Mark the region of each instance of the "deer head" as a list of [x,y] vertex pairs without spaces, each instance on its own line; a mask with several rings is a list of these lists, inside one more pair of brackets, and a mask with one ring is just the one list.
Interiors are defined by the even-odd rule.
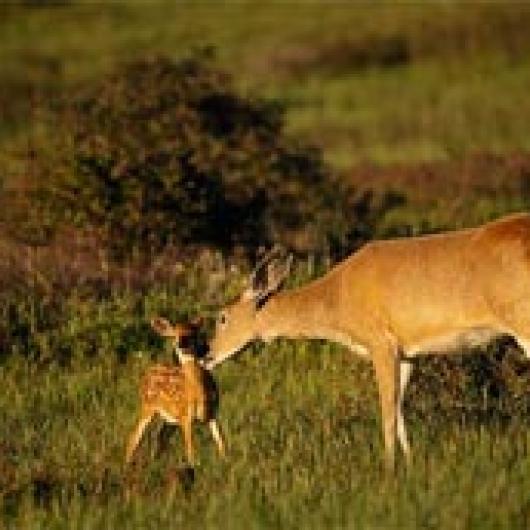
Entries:
[[250,342],[260,337],[257,328],[256,321],[262,309],[270,298],[276,294],[289,274],[292,261],[292,255],[287,255],[284,250],[279,247],[275,247],[261,259],[248,279],[246,287],[237,301],[222,310],[217,319],[214,336],[210,344],[210,353],[207,363],[210,368],[234,355]]

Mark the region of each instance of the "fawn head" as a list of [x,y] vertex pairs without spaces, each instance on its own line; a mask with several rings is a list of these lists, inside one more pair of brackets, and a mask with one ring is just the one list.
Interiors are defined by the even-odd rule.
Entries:
[[208,348],[202,337],[201,329],[203,323],[202,318],[197,318],[187,323],[179,323],[173,324],[161,317],[155,317],[150,323],[153,330],[162,337],[170,339],[175,349],[176,354],[181,362],[189,362],[189,361],[202,358],[207,354]]
[[278,291],[289,274],[292,261],[292,255],[287,255],[283,249],[276,247],[263,257],[247,280],[247,286],[237,301],[221,310],[217,320],[213,339],[210,343],[210,353],[207,360],[207,366],[211,368],[237,353],[247,344],[259,337],[256,324],[256,319],[260,311],[268,300]]

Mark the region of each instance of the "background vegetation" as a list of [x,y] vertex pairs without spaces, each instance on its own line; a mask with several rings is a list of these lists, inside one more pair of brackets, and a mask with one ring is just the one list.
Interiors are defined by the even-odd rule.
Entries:
[[150,434],[133,469],[122,467],[125,438],[135,421],[137,379],[151,361],[172,356],[149,331],[147,320],[157,313],[176,320],[201,313],[213,318],[221,305],[236,296],[258,248],[279,241],[296,252],[297,264],[289,286],[301,285],[371,238],[423,233],[477,224],[510,211],[525,210],[530,200],[530,108],[527,95],[530,73],[530,8],[523,4],[443,4],[355,6],[329,3],[114,4],[106,7],[74,2],[62,5],[33,2],[0,7],[0,384],[0,511],[4,528],[231,527],[384,528],[388,527],[515,528],[529,526],[529,367],[514,344],[503,339],[478,355],[422,360],[411,383],[406,409],[416,458],[413,468],[392,478],[382,473],[379,419],[372,368],[337,346],[325,343],[279,341],[267,347],[257,345],[216,371],[222,393],[221,416],[230,446],[229,458],[220,463],[207,436],[198,432],[201,462],[193,484],[184,480],[180,437]]

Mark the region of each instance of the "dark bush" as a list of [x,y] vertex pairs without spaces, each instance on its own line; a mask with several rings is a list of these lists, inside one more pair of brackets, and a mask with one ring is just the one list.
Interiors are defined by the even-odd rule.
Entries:
[[461,421],[481,422],[505,420],[516,414],[522,417],[529,415],[528,385],[530,381],[530,365],[512,339],[508,337],[502,337],[482,349],[465,352],[458,352],[454,355],[428,356],[418,358],[417,364],[408,393],[408,408],[413,414],[427,419],[432,416],[457,418]]
[[283,131],[283,114],[278,102],[238,94],[227,75],[215,68],[207,58],[201,56],[176,62],[162,57],[142,60],[126,65],[96,84],[77,91],[61,112],[59,131],[64,137],[66,164],[72,164],[71,171],[52,171],[41,194],[41,203],[48,209],[79,225],[99,226],[113,249],[121,253],[137,248],[156,250],[170,243],[208,245],[231,251],[236,245],[251,249],[274,240],[307,249],[323,242],[323,217],[334,215],[341,193],[330,179],[318,151],[287,137]]

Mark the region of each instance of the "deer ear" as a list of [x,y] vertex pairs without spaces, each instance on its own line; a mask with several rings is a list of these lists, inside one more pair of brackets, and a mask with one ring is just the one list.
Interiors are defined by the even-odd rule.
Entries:
[[289,275],[292,264],[293,258],[292,254],[285,255],[284,255],[268,263],[267,270],[267,285],[266,289],[269,294],[279,290]]
[[166,337],[173,336],[174,332],[172,324],[167,320],[161,317],[156,317],[151,320],[150,323],[151,326],[154,331],[161,336]]
[[281,288],[282,284],[289,275],[293,257],[292,254],[288,254],[281,247],[276,246],[258,263],[250,278],[248,287],[243,296],[249,298],[254,298],[258,307],[272,294]]
[[195,328],[200,328],[202,327],[204,322],[204,318],[201,316],[197,316],[190,321],[190,325]]

